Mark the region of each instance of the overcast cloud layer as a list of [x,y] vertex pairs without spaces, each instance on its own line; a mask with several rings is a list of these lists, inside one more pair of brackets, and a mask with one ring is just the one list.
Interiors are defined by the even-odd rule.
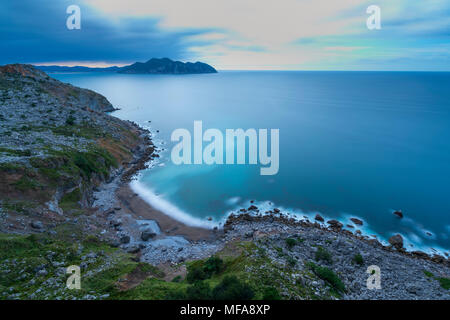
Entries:
[[[45,63],[97,65],[125,64],[137,61],[145,61],[152,57],[166,57],[183,60],[202,60],[220,69],[277,69],[360,70],[450,70],[450,0],[383,0],[375,2],[364,0],[188,0],[91,0],[87,1],[63,0],[19,0],[0,3],[0,63]],[[82,14],[82,29],[69,31],[66,27],[66,8],[72,4],[80,5]],[[374,3],[381,7],[382,30],[367,30],[366,25],[366,7]]]

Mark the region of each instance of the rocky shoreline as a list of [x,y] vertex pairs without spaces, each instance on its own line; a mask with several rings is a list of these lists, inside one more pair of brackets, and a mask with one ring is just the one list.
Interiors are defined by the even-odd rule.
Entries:
[[[211,230],[190,227],[176,221],[151,207],[128,187],[129,178],[121,180],[121,184],[115,189],[115,209],[110,218],[116,237],[114,245],[134,254],[139,261],[150,263],[164,269],[182,265],[188,261],[193,261],[220,254],[236,243],[248,242],[269,253],[271,262],[282,265],[296,261],[291,274],[304,274],[305,285],[311,287],[317,296],[329,296],[326,281],[306,276],[308,269],[302,262],[313,260],[319,248],[323,248],[331,256],[330,261],[318,261],[318,265],[333,269],[348,289],[341,299],[450,299],[450,293],[426,274],[431,274],[437,278],[448,279],[450,275],[450,260],[440,255],[431,255],[418,251],[409,252],[395,243],[385,246],[377,240],[362,234],[343,229],[343,224],[335,220],[329,220],[326,227],[317,217],[315,222],[304,220],[299,221],[289,217],[279,210],[263,215],[258,213],[258,208],[254,205],[229,216],[223,228]],[[380,266],[382,276],[382,290],[369,290],[366,286],[367,277],[366,268],[370,265]],[[300,244],[290,248],[286,247],[286,239],[301,239]],[[149,158],[144,157],[136,162],[136,168],[132,172],[137,173]],[[297,299],[286,288],[282,296]],[[364,262],[359,264],[352,261],[357,254]]]
[[[64,84],[27,65],[0,66],[0,87],[3,104],[0,109],[0,133],[4,138],[0,145],[0,175],[4,182],[0,189],[0,299],[109,299],[111,292],[117,297],[127,297],[128,291],[143,286],[152,289],[143,296],[135,292],[128,297],[153,298],[166,298],[166,295],[152,295],[159,287],[185,289],[188,269],[214,256],[224,260],[229,272],[240,277],[262,292],[267,287],[276,288],[284,299],[450,299],[449,289],[450,265],[448,258],[416,251],[406,252],[399,237],[393,238],[388,247],[361,233],[344,230],[342,222],[316,217],[316,221],[296,220],[276,209],[262,215],[255,204],[229,216],[223,227],[210,230],[188,226],[153,208],[130,188],[130,183],[138,173],[159,157],[150,132],[134,123],[118,119],[104,113],[113,109],[107,99],[95,93]],[[65,266],[75,264],[81,265],[89,290],[79,293],[65,291]],[[381,290],[367,289],[367,268],[374,265],[381,269]],[[89,279],[110,276],[105,270],[118,270],[109,278],[89,284]],[[363,223],[355,217],[354,224]],[[97,285],[107,281],[107,287]]]

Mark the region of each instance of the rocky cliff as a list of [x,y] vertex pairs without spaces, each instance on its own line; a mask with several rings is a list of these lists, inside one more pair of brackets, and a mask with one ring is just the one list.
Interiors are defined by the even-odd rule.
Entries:
[[134,124],[109,116],[106,112],[115,110],[105,97],[90,90],[78,88],[51,78],[43,72],[29,65],[16,64],[0,67],[0,181],[0,207],[2,221],[0,231],[22,233],[36,231],[48,225],[54,226],[69,216],[82,213],[92,202],[92,189],[110,177],[112,173],[123,168],[124,164],[132,160],[137,147],[143,143],[145,134]]

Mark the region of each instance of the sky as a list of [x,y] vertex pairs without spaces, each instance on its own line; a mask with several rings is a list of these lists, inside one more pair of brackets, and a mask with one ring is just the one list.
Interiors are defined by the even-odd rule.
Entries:
[[[450,71],[450,0],[222,0],[2,0],[0,4],[0,64],[18,63],[100,66],[121,65],[163,57],[184,61],[203,61],[221,70],[393,70]],[[69,5],[78,5],[81,10],[81,29],[69,30],[66,26],[67,15],[66,10]],[[370,14],[365,11],[369,5],[378,5],[381,10],[381,30],[369,30],[365,23]]]

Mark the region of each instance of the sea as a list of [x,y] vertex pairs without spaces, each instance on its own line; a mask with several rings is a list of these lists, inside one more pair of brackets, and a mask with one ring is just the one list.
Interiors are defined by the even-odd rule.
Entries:
[[[131,183],[132,188],[154,207],[189,225],[210,228],[222,225],[227,216],[251,205],[257,206],[261,213],[277,208],[295,218],[313,220],[316,214],[341,221],[349,231],[360,229],[363,233],[384,243],[394,234],[402,234],[407,249],[441,253],[450,250],[450,72],[385,72],[221,71],[215,74],[177,75],[130,75],[111,73],[56,73],[51,75],[62,81],[101,93],[119,110],[112,113],[116,117],[133,121],[150,130],[161,155]],[[194,137],[194,121],[201,121],[204,130],[217,129],[225,136],[226,129],[269,129],[279,129],[279,171],[273,175],[261,175],[262,163],[226,164],[174,164],[171,153],[177,141],[171,142],[172,133],[178,129],[186,129]],[[353,216],[365,222],[362,227],[354,225],[350,220]],[[392,213],[400,209],[405,216],[401,219]]]

